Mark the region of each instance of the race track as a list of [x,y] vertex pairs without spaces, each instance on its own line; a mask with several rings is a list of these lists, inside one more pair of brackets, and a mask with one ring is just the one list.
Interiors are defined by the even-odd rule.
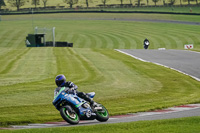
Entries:
[[148,120],[158,120],[165,119],[180,118],[185,117],[200,116],[200,104],[191,104],[187,105],[177,106],[174,107],[161,110],[157,110],[149,112],[144,112],[129,114],[126,115],[112,116],[110,118],[107,122],[100,122],[96,120],[82,121],[77,125],[71,125],[64,121],[60,122],[49,122],[41,124],[30,124],[23,126],[13,126],[10,128],[8,129],[21,129],[40,128],[59,127],[84,126],[87,125],[108,124],[125,122],[141,121]]
[[137,50],[123,49],[119,49],[121,50],[116,50],[118,51],[133,57],[142,61],[155,63],[156,64],[170,68],[190,76],[195,79],[199,81],[200,81],[200,53],[198,52],[191,51],[185,50],[142,50],[144,49]]

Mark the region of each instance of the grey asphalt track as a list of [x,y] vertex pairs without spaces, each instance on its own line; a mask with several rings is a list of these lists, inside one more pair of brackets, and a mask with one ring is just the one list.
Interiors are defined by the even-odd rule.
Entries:
[[128,19],[124,18],[114,18],[116,17],[112,18],[83,18],[85,17],[81,18],[82,17],[78,18],[74,19],[76,18],[71,19],[73,18],[67,18],[70,20],[102,20],[107,21],[105,20],[112,21],[127,21],[140,22],[144,22],[159,23],[171,23],[178,24],[193,25],[200,25],[200,22],[196,22],[184,21],[168,20],[164,20],[152,19],[136,19],[132,18]]
[[12,129],[22,129],[37,128],[41,128],[58,127],[62,127],[81,126],[89,125],[108,124],[117,123],[128,122],[141,121],[154,120],[169,119],[176,118],[191,117],[196,116],[200,116],[200,104],[189,104],[191,105],[186,105],[174,107],[162,110],[158,110],[150,112],[143,112],[125,115],[113,116],[106,122],[100,122],[96,120],[84,121],[79,121],[81,122],[77,125],[71,125],[65,122],[66,121],[58,122],[52,122],[41,124],[30,124],[23,126],[12,126]]
[[155,114],[153,115],[135,116],[121,119],[120,122],[129,122],[136,121],[151,120],[156,120],[167,119],[178,118],[189,117],[196,116],[200,116],[200,108],[196,109],[189,110],[170,113],[169,112],[167,113]]
[[148,50],[138,49],[137,50],[123,49],[118,50],[118,51],[131,56],[135,58],[143,61],[150,62],[167,67],[171,68],[175,70],[190,76],[195,79],[199,81],[200,81],[200,52],[196,52],[187,50]]
[[[200,25],[200,22],[196,22],[182,21],[168,20],[161,20],[151,19],[153,20],[149,19],[129,19],[115,18],[114,21],[115,20],[118,21],[116,20],[121,21],[129,21],[142,22],[146,22],[161,23],[172,23],[179,24],[194,25]],[[104,20],[113,20],[114,19],[103,19]]]

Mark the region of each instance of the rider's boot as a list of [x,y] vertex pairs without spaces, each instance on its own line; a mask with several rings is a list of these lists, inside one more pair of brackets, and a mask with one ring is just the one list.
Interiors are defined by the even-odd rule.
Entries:
[[90,102],[90,106],[93,107],[97,106],[97,103],[95,102],[91,99],[89,102]]
[[93,101],[87,94],[83,92],[80,92],[79,91],[78,96],[82,98],[90,103],[91,104],[89,105],[94,107],[96,104],[97,103]]

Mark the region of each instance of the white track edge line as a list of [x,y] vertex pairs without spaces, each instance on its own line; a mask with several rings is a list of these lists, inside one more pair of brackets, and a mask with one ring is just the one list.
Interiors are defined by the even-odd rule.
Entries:
[[153,63],[157,65],[163,66],[164,67],[169,68],[176,71],[188,76],[189,76],[198,81],[200,81],[200,79],[196,77],[186,73],[174,68],[172,68],[168,66],[158,63],[145,60],[135,56],[127,53],[118,49],[113,49],[119,52],[127,55],[139,60],[144,62],[148,62]]

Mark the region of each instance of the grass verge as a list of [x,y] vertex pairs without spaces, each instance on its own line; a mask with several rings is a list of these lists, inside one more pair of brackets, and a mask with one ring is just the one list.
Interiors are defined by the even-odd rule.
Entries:
[[200,126],[199,128],[200,121],[200,117],[192,117],[188,118],[184,118],[165,120],[145,121],[126,123],[111,124],[95,125],[89,126],[69,127],[50,128],[42,129],[32,129],[14,130],[10,131],[6,130],[0,132],[5,133],[11,133],[9,132],[16,133],[36,133],[34,132],[41,133],[60,133],[62,132],[79,133],[79,132],[84,133],[128,133],[132,132],[137,133],[183,133],[196,133],[200,132]]

